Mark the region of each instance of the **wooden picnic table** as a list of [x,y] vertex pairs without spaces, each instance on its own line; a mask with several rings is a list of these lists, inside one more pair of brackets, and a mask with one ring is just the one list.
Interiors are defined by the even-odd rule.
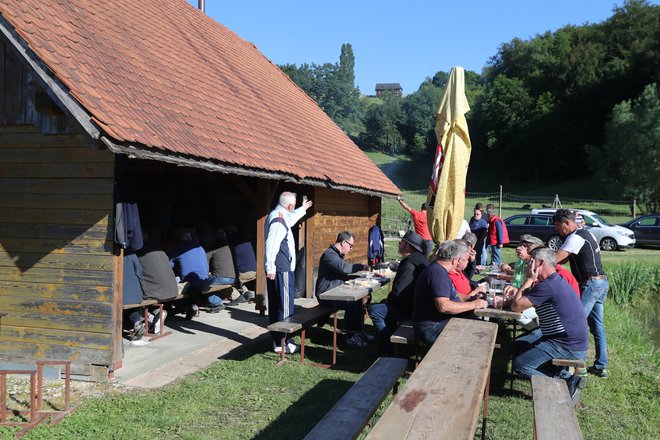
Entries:
[[337,344],[338,322],[337,316],[338,308],[338,302],[348,302],[361,301],[372,292],[375,287],[383,286],[391,281],[386,277],[371,278],[379,283],[373,283],[372,288],[365,285],[342,284],[318,295],[319,299],[329,301],[335,302],[335,308],[333,316],[333,344],[332,365],[336,365]]
[[484,400],[484,410],[482,430],[482,439],[487,416],[490,369],[497,331],[496,324],[484,321],[452,318],[422,361],[410,377],[404,388],[395,398],[369,434],[366,439],[473,439],[482,399]]

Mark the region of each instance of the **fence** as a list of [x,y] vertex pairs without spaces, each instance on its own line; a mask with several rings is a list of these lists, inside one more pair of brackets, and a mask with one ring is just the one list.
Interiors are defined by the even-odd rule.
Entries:
[[[477,202],[483,203],[484,207],[489,203],[493,203],[497,209],[501,209],[501,217],[505,218],[515,214],[528,213],[531,209],[556,207],[571,208],[578,208],[595,212],[612,224],[623,223],[633,218],[633,213],[638,214],[634,201],[608,200],[597,200],[582,198],[564,198],[557,195],[541,196],[519,195],[499,192],[485,193],[468,192],[466,196],[465,211],[465,218],[469,219],[472,215],[472,210]],[[412,228],[412,221],[410,217],[400,206],[397,200],[383,198],[381,228],[386,236],[391,237],[400,235],[399,231],[405,231]],[[426,202],[427,191],[406,192],[405,199],[406,203],[414,209],[419,210],[422,204]]]

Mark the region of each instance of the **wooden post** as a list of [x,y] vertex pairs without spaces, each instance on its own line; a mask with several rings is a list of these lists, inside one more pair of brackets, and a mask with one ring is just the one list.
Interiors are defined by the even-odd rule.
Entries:
[[499,187],[499,206],[498,215],[501,219],[502,215],[502,211],[503,193],[503,188],[501,184]]
[[633,217],[631,218],[635,219],[637,217],[636,212],[637,214],[636,199],[635,197],[633,200],[633,213],[632,211]]
[[111,364],[113,369],[120,364],[123,356],[122,341],[123,319],[123,265],[124,249],[115,243],[113,257],[113,276],[114,280],[113,287],[113,311],[112,340],[111,344],[112,350],[112,355]]
[[272,186],[270,180],[259,179],[257,185],[257,214],[256,239],[256,256],[257,264],[256,277],[255,307],[262,315],[265,314],[266,283],[265,264],[265,223],[268,216],[270,207]]

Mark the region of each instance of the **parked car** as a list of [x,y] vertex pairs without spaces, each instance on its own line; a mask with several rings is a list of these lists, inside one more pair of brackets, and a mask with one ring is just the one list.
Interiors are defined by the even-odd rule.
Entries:
[[540,239],[545,242],[550,249],[557,250],[562,245],[563,241],[555,229],[552,219],[552,215],[544,214],[520,214],[509,217],[504,220],[508,231],[510,242],[515,244],[519,242],[520,236],[524,234],[530,234]]
[[[619,249],[625,249],[634,247],[636,242],[634,231],[621,226],[611,224],[597,214],[591,211],[580,209],[574,209],[577,215],[582,215],[584,222],[584,228],[591,232],[602,250],[609,251],[613,251]],[[537,214],[554,214],[557,209],[544,209],[533,209],[530,213]]]
[[629,221],[621,225],[622,226],[632,230],[634,232],[637,244],[646,245],[660,245],[660,214],[651,214],[649,215],[645,215]]

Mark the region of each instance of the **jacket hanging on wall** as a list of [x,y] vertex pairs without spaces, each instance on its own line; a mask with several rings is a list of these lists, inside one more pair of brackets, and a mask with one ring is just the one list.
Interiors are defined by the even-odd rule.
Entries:
[[384,240],[382,232],[379,226],[376,224],[370,228],[368,236],[369,236],[368,259],[370,265],[374,265],[380,262],[384,262]]
[[142,248],[143,244],[143,240],[137,202],[134,194],[132,173],[129,161],[127,157],[123,155],[117,155],[116,160],[114,189],[115,201],[114,226],[114,239],[117,244],[123,248],[136,251]]

